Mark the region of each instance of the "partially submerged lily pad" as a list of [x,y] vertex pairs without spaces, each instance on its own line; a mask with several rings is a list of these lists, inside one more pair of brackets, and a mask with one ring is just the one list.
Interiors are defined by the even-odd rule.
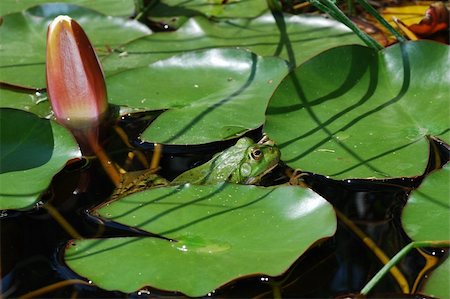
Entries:
[[281,149],[283,160],[291,167],[326,175],[339,179],[354,178],[380,178],[414,176],[422,174],[428,162],[428,143],[425,135],[432,135],[446,140],[450,126],[449,84],[450,72],[448,61],[450,50],[449,46],[427,41],[418,41],[395,45],[379,52],[360,46],[347,46],[335,48],[320,54],[302,65],[285,78],[278,88],[270,102],[266,115],[265,131],[277,142]]
[[107,79],[110,102],[114,104],[147,110],[169,109],[161,114],[143,133],[140,138],[145,141],[170,144],[198,144],[227,139],[241,135],[249,130],[257,128],[263,124],[265,119],[264,114],[268,101],[279,83],[289,70],[285,60],[274,57],[261,57],[243,49],[212,49],[204,51],[195,51],[162,60],[143,68],[138,68],[122,72]]
[[288,269],[293,262],[318,240],[333,235],[336,228],[335,214],[330,204],[311,190],[287,186],[267,188],[228,184],[204,186],[186,186],[153,189],[131,195],[103,207],[97,211],[101,217],[143,230],[176,240],[172,241],[150,237],[137,237],[83,240],[72,241],[65,253],[65,262],[75,271],[104,289],[132,292],[147,286],[170,291],[178,291],[190,296],[201,296],[234,279],[254,274],[263,274],[271,276],[278,276]]
[[419,187],[412,192],[404,209],[402,215],[402,221],[404,229],[411,239],[415,241],[435,241],[450,240],[450,184],[450,164],[447,164],[443,169],[435,171],[427,176]]
[[38,201],[40,195],[49,185],[53,176],[62,169],[68,160],[82,156],[78,146],[70,132],[53,121],[39,118],[33,114],[18,110],[10,109],[0,109],[0,141],[2,148],[0,152],[0,209],[20,209],[29,208]]

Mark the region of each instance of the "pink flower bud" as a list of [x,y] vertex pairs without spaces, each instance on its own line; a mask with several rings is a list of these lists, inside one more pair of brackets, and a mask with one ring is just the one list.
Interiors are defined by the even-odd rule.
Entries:
[[101,66],[93,48],[81,26],[68,16],[59,16],[48,26],[47,39],[46,67],[47,89],[51,104],[57,121],[73,131],[79,132],[76,136],[81,132],[95,131],[107,112],[108,106],[105,82]]

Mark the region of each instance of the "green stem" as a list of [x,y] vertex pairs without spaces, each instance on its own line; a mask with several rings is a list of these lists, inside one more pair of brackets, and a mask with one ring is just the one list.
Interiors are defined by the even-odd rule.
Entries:
[[135,0],[135,6],[137,11],[137,15],[134,18],[134,20],[140,21],[143,17],[147,15],[151,8],[153,8],[158,2],[158,0],[156,0],[150,1],[145,7],[144,5],[142,1],[143,0]]
[[394,35],[396,39],[400,42],[402,42],[406,41],[405,37],[401,34],[394,28],[379,14],[377,10],[372,7],[366,0],[357,0],[360,5],[370,14],[378,20],[390,33]]
[[282,299],[281,286],[281,282],[276,282],[272,281],[271,283],[273,294],[273,298],[276,299]]
[[364,32],[349,19],[331,0],[309,0],[311,4],[312,4],[321,10],[329,14],[338,21],[342,23],[352,30],[361,40],[366,43],[366,45],[376,50],[381,50],[385,48],[371,37]]
[[387,263],[377,273],[364,287],[359,294],[366,296],[381,279],[385,275],[388,273],[391,268],[395,265],[413,249],[415,248],[430,247],[446,247],[450,246],[450,241],[415,241],[417,242],[412,242],[407,245],[401,250]]
[[355,15],[354,0],[347,0],[348,11],[347,12],[349,16],[353,16]]
[[278,1],[280,0],[266,0],[266,2],[269,8],[272,12],[275,11],[282,12],[282,7],[280,2]]

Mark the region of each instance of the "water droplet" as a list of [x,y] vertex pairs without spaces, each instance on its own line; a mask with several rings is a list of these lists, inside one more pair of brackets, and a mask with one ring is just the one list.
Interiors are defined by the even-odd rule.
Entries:
[[331,149],[327,149],[324,148],[316,150],[316,152],[322,152],[335,153],[335,150]]
[[334,139],[339,140],[337,141],[342,141],[347,139],[350,138],[350,134],[340,131],[342,132],[339,132],[333,135]]
[[273,82],[273,80],[271,79],[267,81],[268,84],[272,84]]
[[198,84],[194,84],[194,87],[197,88],[200,86]]

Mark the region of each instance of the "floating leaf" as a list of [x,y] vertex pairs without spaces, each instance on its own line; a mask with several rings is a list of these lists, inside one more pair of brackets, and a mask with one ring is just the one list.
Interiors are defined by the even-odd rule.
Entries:
[[51,20],[59,15],[68,15],[79,22],[85,30],[91,41],[97,49],[106,52],[108,47],[116,47],[121,44],[141,36],[149,34],[150,30],[145,26],[135,21],[106,16],[97,12],[73,5],[63,4],[48,4],[34,7],[20,13],[16,13],[4,16],[2,26],[0,26],[0,35],[2,54],[0,61],[0,81],[35,87],[45,87],[45,52],[47,27]]
[[214,22],[203,17],[190,18],[181,28],[174,32],[162,32],[138,39],[123,46],[121,54],[113,53],[102,61],[107,75],[122,70],[147,65],[158,60],[188,51],[226,47],[240,47],[248,49],[262,56],[277,56],[289,60],[292,65],[298,65],[310,58],[323,51],[338,45],[351,44],[361,44],[360,40],[345,26],[335,21],[318,16],[297,16],[287,15],[277,20],[270,14],[266,14],[254,19],[235,19],[219,22]]
[[224,184],[205,186],[186,186],[153,189],[131,195],[105,206],[98,211],[101,217],[177,240],[178,242],[149,237],[143,237],[81,240],[73,241],[66,251],[65,260],[72,269],[104,289],[132,292],[148,286],[170,291],[178,291],[190,296],[201,296],[234,279],[254,274],[263,274],[271,276],[278,276],[288,269],[293,262],[318,240],[332,235],[336,228],[336,219],[331,205],[318,195],[309,190],[289,186],[270,188],[240,185]]
[[411,239],[415,241],[438,241],[450,239],[450,188],[449,184],[450,180],[450,164],[447,164],[443,169],[435,171],[427,176],[419,187],[419,188],[413,191],[402,213],[402,221],[404,229]]
[[31,113],[13,109],[0,109],[0,141],[2,148],[0,152],[0,180],[1,184],[0,199],[0,209],[25,209],[36,203],[40,195],[48,186],[52,178],[65,164],[68,160],[81,156],[79,149],[71,134],[64,128],[52,121],[41,119]]
[[253,18],[259,16],[267,10],[267,3],[264,1],[247,1],[233,0],[229,1],[215,0],[212,1],[196,0],[187,1],[183,0],[162,0],[152,7],[150,12],[150,16],[193,16],[201,14],[211,17],[222,18]]
[[449,47],[434,42],[419,41],[395,45],[379,52],[360,46],[346,46],[332,49],[313,58],[298,68],[282,81],[269,104],[265,131],[277,142],[281,149],[283,160],[291,167],[331,176],[338,179],[351,178],[377,178],[414,176],[422,174],[428,161],[428,145],[425,135],[433,135],[445,139],[450,128],[450,107],[449,103],[450,85],[450,68],[448,67]]
[[148,110],[170,109],[156,119],[142,135],[141,139],[152,142],[178,144],[197,144],[226,139],[240,135],[263,124],[266,106],[276,87],[288,71],[287,64],[281,59],[273,57],[260,57],[246,50],[228,49],[214,49],[210,50],[191,52],[154,63],[148,67],[129,70],[110,77],[107,80],[110,103]]
[[433,271],[431,275],[426,282],[424,289],[420,292],[422,293],[435,298],[448,298],[450,293],[450,286],[449,282],[450,272],[450,260],[448,257],[438,268]]
[[4,15],[16,12],[18,12],[36,5],[47,3],[52,3],[56,2],[61,3],[69,3],[74,4],[95,10],[106,15],[117,16],[130,16],[134,11],[134,5],[133,1],[129,0],[103,0],[99,1],[85,0],[2,0],[0,7],[0,15],[4,16]]
[[0,88],[0,108],[11,108],[18,109],[33,113],[41,117],[45,117],[50,116],[52,112],[51,107],[48,100],[47,93],[43,91],[40,92],[36,91],[33,92],[29,91],[21,91],[9,89],[4,89]]

